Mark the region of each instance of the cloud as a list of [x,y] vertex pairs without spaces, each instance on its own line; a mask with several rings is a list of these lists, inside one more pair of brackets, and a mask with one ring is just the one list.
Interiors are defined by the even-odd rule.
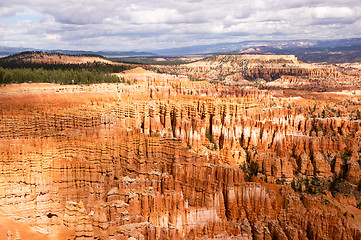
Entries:
[[3,18],[2,23],[7,24],[15,24],[16,22],[23,21],[35,21],[40,20],[46,17],[47,16],[43,14],[29,9],[26,9],[22,12],[16,12],[10,13],[6,16]]
[[60,48],[94,50],[144,50],[186,46],[191,45],[248,40],[287,39],[309,39],[351,37],[360,37],[361,2],[357,0],[293,0],[261,0],[243,1],[219,0],[178,1],[172,0],[135,1],[125,0],[57,0],[53,1],[45,0],[15,0],[0,2],[0,39],[1,45],[30,47],[46,49]]

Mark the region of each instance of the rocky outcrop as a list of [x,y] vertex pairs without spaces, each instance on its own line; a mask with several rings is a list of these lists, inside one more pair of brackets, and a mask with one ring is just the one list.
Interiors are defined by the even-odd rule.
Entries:
[[[272,96],[270,92],[251,87],[213,85],[207,82],[194,82],[175,76],[170,80],[166,77],[138,69],[137,77],[139,82],[131,84],[104,84],[85,86],[38,85],[30,95],[23,87],[2,87],[0,93],[1,106],[0,111],[0,212],[9,219],[19,222],[54,239],[197,239],[216,238],[225,239],[357,239],[361,237],[359,224],[351,219],[361,216],[356,207],[360,200],[355,193],[354,199],[341,195],[335,199],[329,191],[328,185],[336,177],[356,193],[359,179],[360,168],[358,164],[361,129],[359,119],[350,119],[350,112],[355,111],[353,105],[331,105],[320,100],[279,97]],[[289,58],[279,63],[298,64],[295,58]]]
[[194,79],[216,80],[229,82],[230,78],[236,85],[238,81],[244,83],[244,79],[253,80],[260,78],[270,81],[277,79],[283,76],[302,76],[305,78],[336,78],[342,75],[335,66],[327,65],[307,64],[298,61],[296,57],[292,55],[260,55],[240,54],[238,55],[217,55],[206,58],[202,60],[174,67],[164,66],[158,68],[164,71],[186,75]]
[[353,66],[345,65],[334,65],[322,63],[305,63],[298,61],[296,57],[291,55],[253,54],[224,55],[220,54],[202,59],[194,62],[176,66],[156,66],[152,68],[160,72],[185,76],[194,81],[205,80],[230,85],[252,86],[270,89],[288,88],[300,90],[317,91],[321,92],[330,91],[337,91],[344,89],[354,88],[360,85],[360,71]]

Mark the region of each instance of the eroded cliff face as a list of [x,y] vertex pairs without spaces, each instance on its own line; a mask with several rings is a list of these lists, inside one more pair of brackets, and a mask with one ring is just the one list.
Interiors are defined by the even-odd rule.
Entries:
[[354,66],[342,65],[320,64],[316,63],[310,64],[298,61],[294,55],[252,54],[226,55],[221,54],[202,59],[191,63],[175,66],[158,66],[154,68],[162,72],[188,76],[191,80],[205,80],[219,82],[228,85],[252,85],[257,87],[261,86],[265,88],[289,88],[301,90],[324,91],[328,91],[360,85],[360,73]]
[[[360,225],[361,211],[357,207],[361,200],[357,185],[360,181],[360,114],[357,106],[360,96],[356,94],[331,96],[332,101],[318,94],[299,97],[280,96],[251,87],[230,87],[202,82],[191,82],[186,78],[156,74],[138,69],[121,77],[138,80],[136,84],[104,84],[84,86],[36,85],[19,85],[1,87],[0,132],[0,212],[9,219],[26,225],[34,232],[39,232],[54,239],[206,239],[361,239]],[[7,237],[8,232],[4,231],[0,238]],[[18,231],[21,238],[26,239],[22,231]]]

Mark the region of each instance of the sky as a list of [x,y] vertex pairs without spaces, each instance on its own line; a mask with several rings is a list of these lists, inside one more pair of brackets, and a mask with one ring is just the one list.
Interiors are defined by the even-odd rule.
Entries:
[[8,0],[0,2],[0,46],[46,49],[90,50],[139,51],[221,43],[254,40],[292,40],[309,39],[313,40],[361,37],[361,0],[250,0],[245,1],[211,0],[156,0],[150,1],[112,0]]

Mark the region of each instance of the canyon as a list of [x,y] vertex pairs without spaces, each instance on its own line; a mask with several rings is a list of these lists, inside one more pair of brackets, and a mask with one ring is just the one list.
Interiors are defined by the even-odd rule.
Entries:
[[48,83],[9,84],[0,87],[0,223],[0,239],[240,239],[244,240],[273,239],[361,239],[361,98],[360,79],[361,71],[357,64],[348,65],[314,64],[302,63],[293,55],[245,55],[217,55],[182,65],[156,65],[139,67],[113,74],[124,80],[117,83],[108,83],[81,85],[64,85]]
[[284,88],[295,88],[299,90],[328,91],[359,86],[360,82],[360,73],[357,69],[357,63],[349,65],[340,65],[320,63],[304,63],[298,60],[294,55],[252,54],[245,54],[233,55],[228,54],[224,55],[215,55],[201,60],[186,64],[175,66],[160,66],[153,68],[159,72],[171,73],[177,75],[187,75],[192,80],[204,80],[220,82],[229,85],[254,85],[258,88],[264,86],[269,87],[274,86]]

